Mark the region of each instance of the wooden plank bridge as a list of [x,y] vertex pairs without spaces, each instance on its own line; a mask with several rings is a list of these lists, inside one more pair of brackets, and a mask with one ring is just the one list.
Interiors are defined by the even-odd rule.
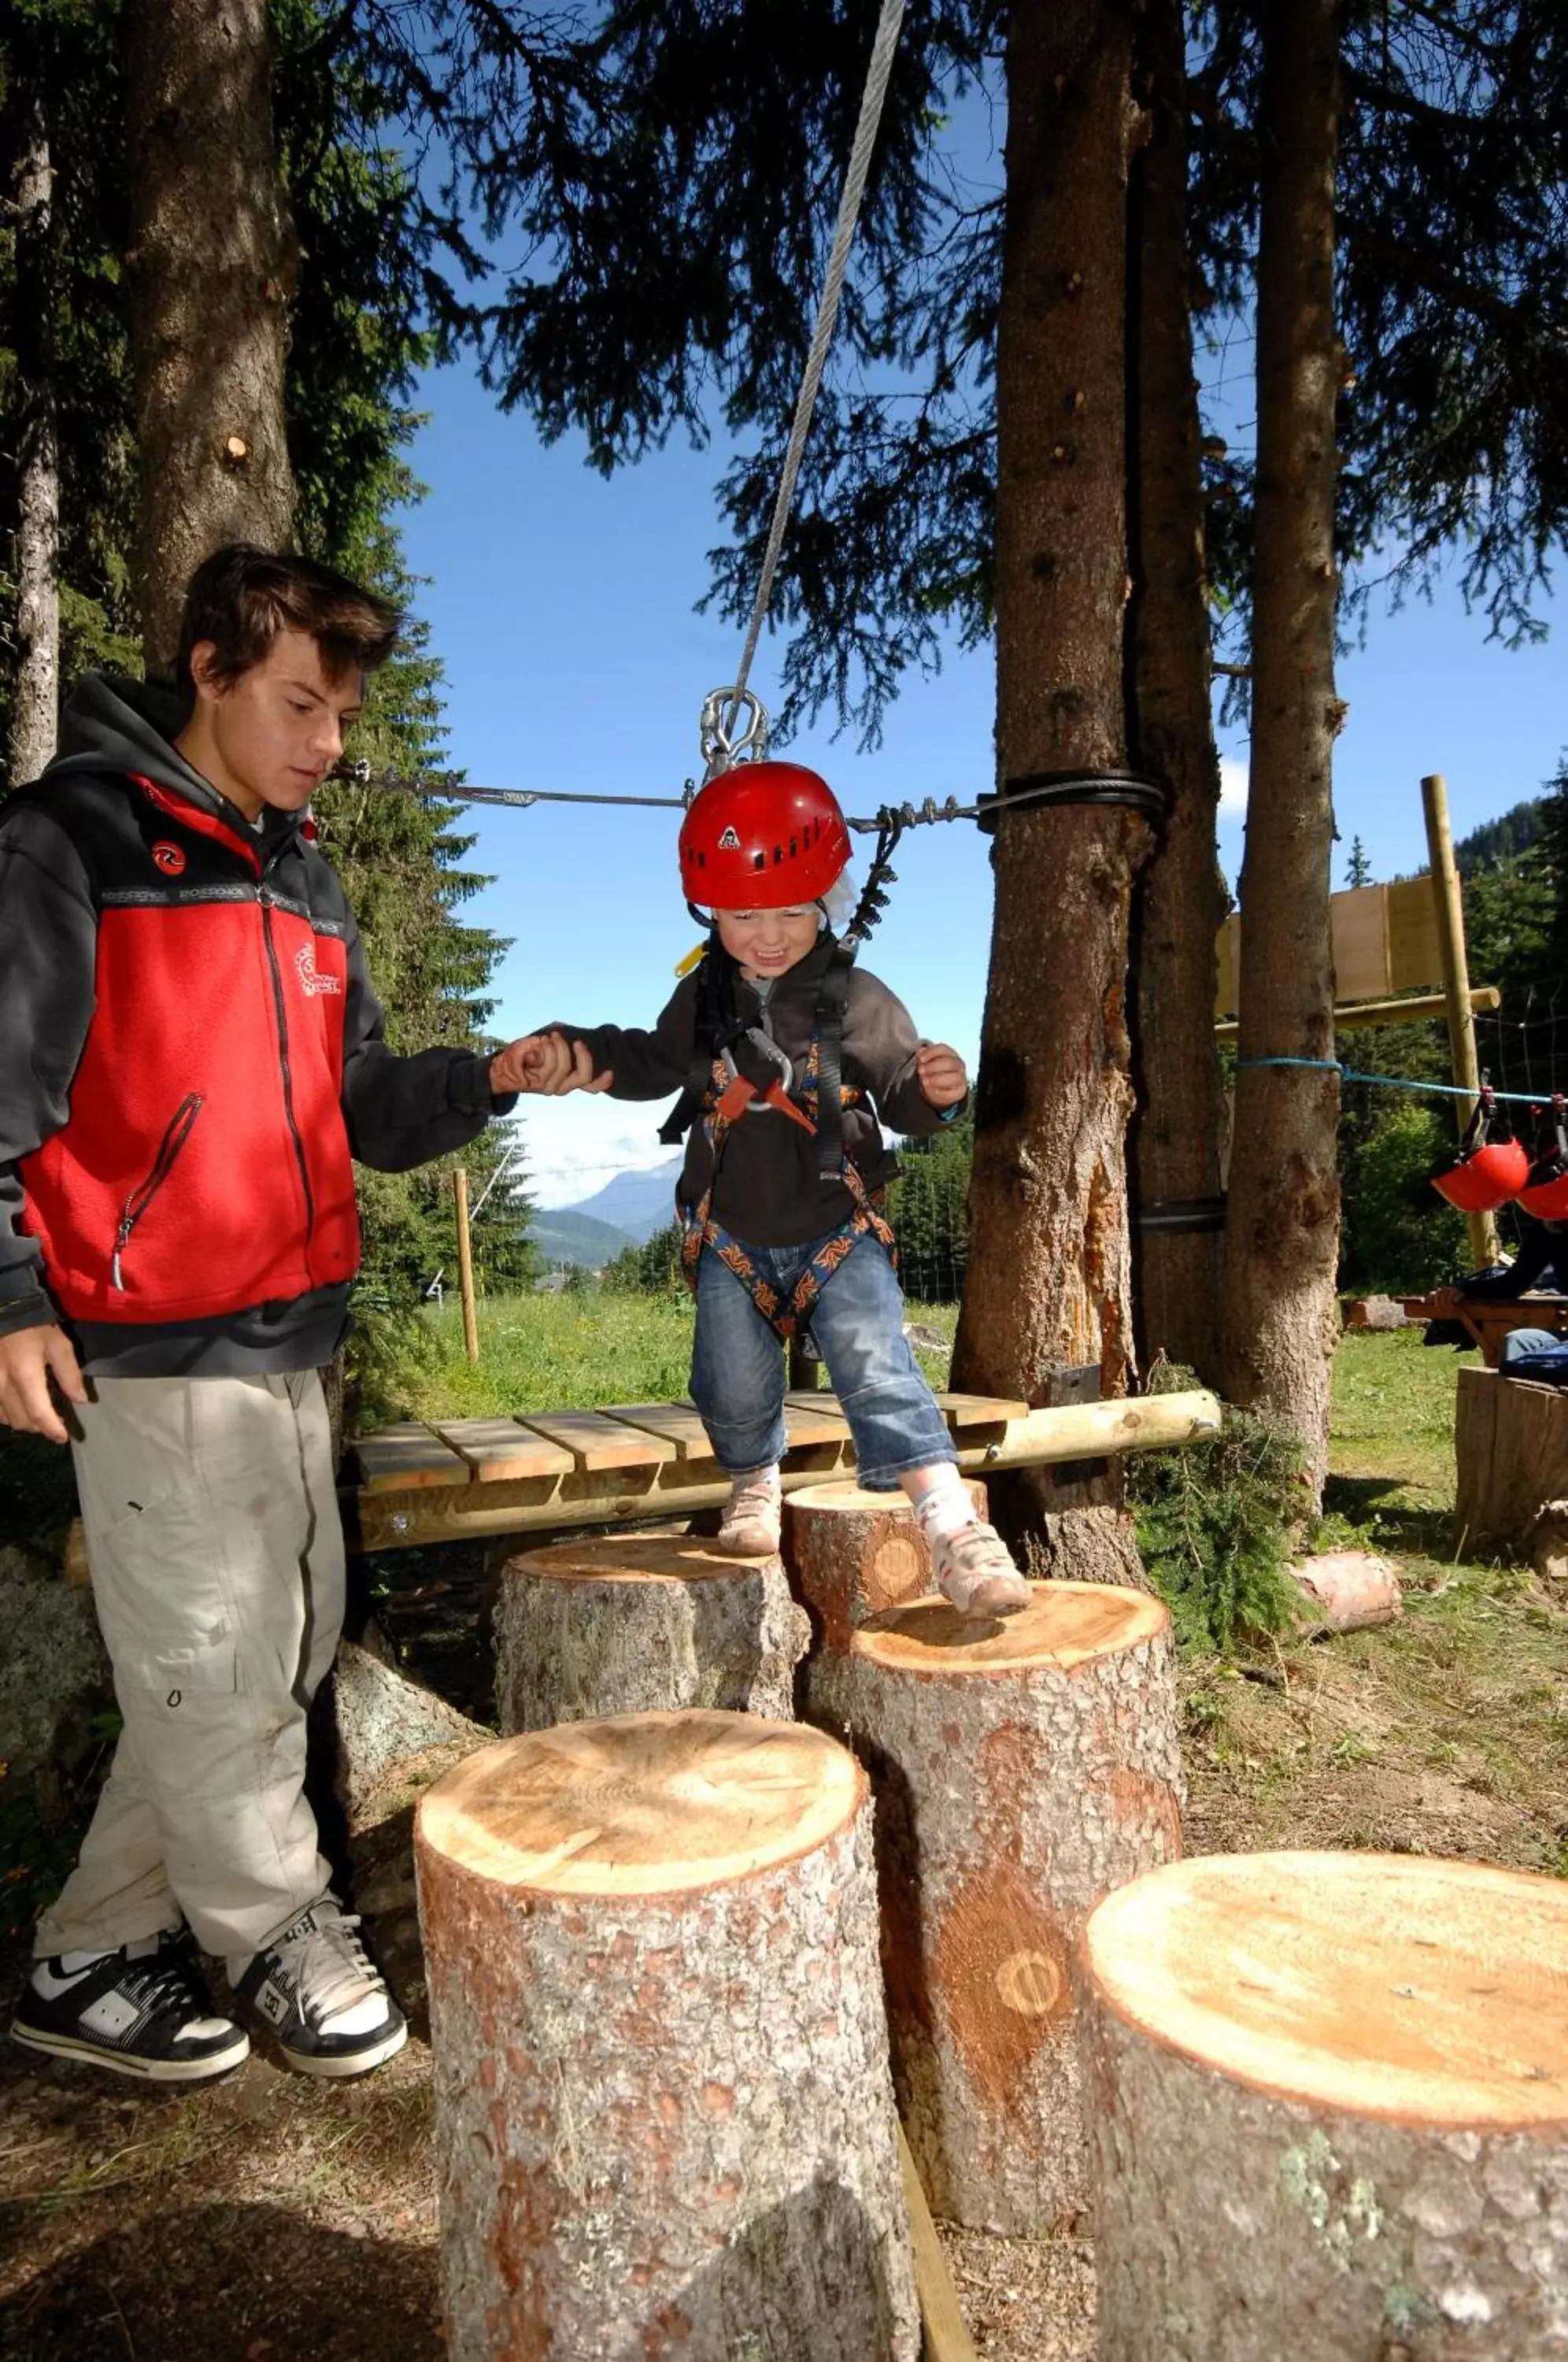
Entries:
[[[536,1413],[513,1418],[403,1423],[359,1440],[350,1448],[349,1489],[357,1498],[361,1547],[382,1550],[506,1533],[679,1517],[724,1503],[730,1488],[690,1403],[671,1401]],[[1219,1432],[1220,1408],[1212,1394],[1196,1391],[1040,1409],[1015,1399],[948,1393],[937,1396],[964,1472],[976,1474],[1187,1443]],[[785,1491],[854,1473],[855,1458],[848,1423],[831,1393],[792,1393],[786,1399]]]

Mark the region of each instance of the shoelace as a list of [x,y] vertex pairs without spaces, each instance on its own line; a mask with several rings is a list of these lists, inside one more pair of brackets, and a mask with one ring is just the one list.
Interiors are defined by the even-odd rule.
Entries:
[[209,2014],[186,1968],[177,1959],[162,1956],[145,1961],[127,1960],[115,1983],[150,2014],[182,2012],[186,2020]]
[[280,1947],[295,1983],[299,2004],[319,2029],[337,2012],[367,1998],[378,1986],[376,1974],[354,1931],[360,1923],[359,1915],[345,1914]]
[[779,1497],[778,1486],[763,1478],[750,1478],[733,1490],[728,1514],[733,1518],[768,1514],[777,1505]]

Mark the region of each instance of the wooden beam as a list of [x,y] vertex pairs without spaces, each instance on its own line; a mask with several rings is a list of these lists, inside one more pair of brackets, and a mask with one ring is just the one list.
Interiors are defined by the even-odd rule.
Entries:
[[[1431,992],[1336,1006],[1332,1013],[1335,1032],[1367,1030],[1408,1022],[1446,1018],[1448,1003],[1444,992]],[[1490,1012],[1500,1007],[1501,996],[1498,988],[1476,987],[1470,991],[1471,1009]],[[1239,1030],[1236,1019],[1215,1021],[1215,1039],[1220,1042],[1235,1041]]]
[[[1462,893],[1451,833],[1445,780],[1442,775],[1429,775],[1420,783],[1430,860],[1447,1010],[1453,1081],[1472,1095],[1455,1105],[1459,1131],[1463,1138],[1479,1092],[1479,1073],[1464,936]],[[1484,1268],[1498,1259],[1498,1236],[1494,1214],[1474,1211],[1466,1216],[1472,1263]]]
[[898,2144],[906,2204],[910,2220],[917,2293],[924,2335],[923,2362],[978,2362],[977,2351],[963,2322],[956,2293],[901,2122],[898,2125]]
[[462,1321],[466,1355],[470,1364],[477,1364],[480,1358],[472,1255],[468,1177],[466,1168],[459,1164],[454,1168],[453,1181]]

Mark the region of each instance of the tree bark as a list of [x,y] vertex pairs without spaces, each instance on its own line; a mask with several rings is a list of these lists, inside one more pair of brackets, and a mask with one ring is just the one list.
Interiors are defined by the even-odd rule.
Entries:
[[452,2361],[735,2362],[914,2362],[920,2346],[878,1966],[871,1809],[864,1773],[823,1733],[744,1716],[690,1712],[628,1716],[517,1738],[469,1759],[425,1794],[417,1813],[416,1851],[430,1988],[447,2347]]
[[1194,1859],[1121,1889],[1090,1920],[1084,1945],[1086,2046],[1098,2152],[1095,2226],[1101,2362],[1538,2362],[1561,2347],[1568,2264],[1568,1895],[1560,1881],[1465,1862],[1351,1854],[1286,1853]]
[[790,1594],[780,1560],[736,1561],[682,1535],[589,1539],[521,1554],[502,1567],[494,1614],[497,1717],[503,1732],[526,1732],[569,1721],[635,1712],[697,1707],[747,1711],[785,1720],[793,1718],[795,1670],[810,1644],[809,1620]]
[[[1127,167],[1132,118],[1130,0],[1019,0],[1009,13],[1006,224],[998,353],[998,768],[1001,785],[1041,771],[1121,767],[1125,759],[1122,634],[1126,590],[1124,331]],[[1124,1137],[1132,1102],[1125,1001],[1131,882],[1150,842],[1146,825],[1125,808],[1077,805],[1000,813],[994,855],[997,898],[978,1083],[968,1267],[955,1357],[955,1386],[1050,1403],[1059,1369],[1096,1366],[1105,1396],[1122,1393],[1132,1357]],[[1138,1580],[1136,1554],[1115,1473],[1086,1485],[1035,1473],[993,1489],[999,1520],[1014,1533],[1033,1529],[1050,1572],[1099,1580]]]
[[1229,1397],[1273,1417],[1298,1436],[1306,1451],[1310,1507],[1319,1506],[1327,1467],[1331,1366],[1336,1338],[1338,1076],[1330,1066],[1255,1065],[1258,1059],[1333,1060],[1333,990],[1329,915],[1332,741],[1342,718],[1332,675],[1338,579],[1334,564],[1335,408],[1342,365],[1333,309],[1339,17],[1338,0],[1284,0],[1264,13],[1260,249],[1258,268],[1258,476],[1253,630],[1253,721],[1249,814],[1240,894],[1242,919],[1234,1131],[1225,1244],[1223,1357]]
[[1086,1915],[1110,1889],[1180,1853],[1179,1763],[1174,1649],[1165,1606],[1118,1587],[1051,1584],[1021,1614],[991,1631],[933,1599],[891,1613],[855,1635],[847,1650],[815,1657],[809,1676],[811,1716],[846,1737],[873,1771],[894,2081],[913,2155],[934,2213],[974,2228],[1028,2237],[1068,2225],[1088,2208],[1088,2169],[1071,1963]]
[[[1153,857],[1143,875],[1134,914],[1135,1030],[1140,1105],[1132,1136],[1136,1209],[1218,1201],[1223,1093],[1215,1045],[1216,939],[1224,906],[1215,841],[1220,780],[1210,700],[1211,647],[1205,568],[1199,420],[1193,361],[1187,229],[1187,138],[1184,11],[1179,0],[1149,0],[1139,26],[1139,51],[1152,128],[1132,169],[1136,274],[1133,658],[1136,752],[1139,764],[1165,783],[1169,800]],[[1138,1345],[1145,1365],[1159,1352],[1213,1385],[1219,1379],[1220,1231],[1150,1229],[1134,1233]]]
[[168,673],[175,657],[184,590],[194,567],[221,544],[237,539],[283,548],[291,537],[294,491],[287,448],[284,370],[296,246],[275,154],[267,0],[131,0],[127,11],[128,155],[130,159],[132,337],[140,491],[137,583],[149,671]]
[[[929,1594],[935,1589],[930,1551],[905,1496],[866,1492],[852,1482],[836,1481],[809,1487],[785,1499],[783,1543],[785,1561],[795,1586],[813,1616],[813,1638],[823,1649],[843,1650],[853,1631],[878,1614]],[[966,1479],[966,1488],[979,1518],[988,1516],[987,1488],[975,1479]]]
[[7,774],[11,785],[36,779],[56,752],[59,703],[59,455],[53,341],[52,201],[53,171],[41,83],[17,94],[23,127],[15,175],[15,291],[14,334],[18,390],[18,511],[14,552],[16,649],[8,733]]

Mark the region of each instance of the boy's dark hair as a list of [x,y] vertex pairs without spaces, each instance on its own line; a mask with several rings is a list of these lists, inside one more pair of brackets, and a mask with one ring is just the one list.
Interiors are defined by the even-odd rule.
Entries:
[[291,629],[306,635],[315,643],[327,676],[336,683],[351,672],[375,670],[389,656],[403,619],[396,604],[332,569],[299,555],[271,553],[248,544],[230,544],[216,550],[195,569],[187,590],[176,668],[176,684],[188,693],[193,689],[191,653],[203,641],[215,645],[211,677],[226,686],[265,659],[279,632]]

